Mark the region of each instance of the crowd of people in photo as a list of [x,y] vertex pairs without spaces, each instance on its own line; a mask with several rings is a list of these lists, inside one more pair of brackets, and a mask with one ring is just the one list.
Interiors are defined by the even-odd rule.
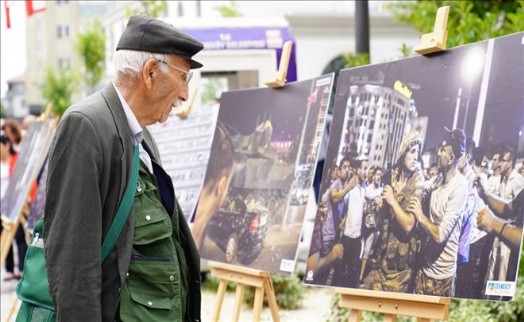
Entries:
[[487,281],[516,281],[524,215],[524,163],[517,163],[515,152],[509,148],[493,153],[490,167],[486,167],[486,152],[459,128],[446,133],[437,152],[437,162],[425,168],[422,161],[423,139],[417,131],[409,132],[401,141],[397,158],[386,169],[370,164],[366,158],[344,156],[329,169],[329,182],[323,182],[305,279],[316,284],[384,291],[467,298],[506,299],[487,296],[485,292]]

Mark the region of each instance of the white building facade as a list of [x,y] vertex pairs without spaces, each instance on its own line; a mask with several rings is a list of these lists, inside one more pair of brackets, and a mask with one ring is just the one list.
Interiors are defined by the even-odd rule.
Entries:
[[[321,75],[328,65],[341,54],[355,52],[355,32],[354,23],[355,1],[237,1],[236,10],[241,14],[243,19],[235,18],[222,18],[217,8],[221,5],[228,5],[229,1],[168,1],[167,12],[160,18],[179,28],[198,26],[214,26],[235,25],[235,19],[245,26],[245,20],[252,21],[253,25],[259,25],[264,21],[270,24],[279,19],[284,20],[296,42],[297,80],[309,79]],[[397,59],[401,57],[400,47],[404,44],[413,47],[419,42],[420,34],[411,26],[398,22],[385,8],[388,2],[382,1],[369,1],[370,30],[370,57],[373,64]],[[108,76],[112,75],[114,71],[111,65],[111,58],[119,38],[127,22],[126,8],[140,8],[139,2],[131,1],[111,2],[107,14],[101,19],[107,34],[107,68]]]

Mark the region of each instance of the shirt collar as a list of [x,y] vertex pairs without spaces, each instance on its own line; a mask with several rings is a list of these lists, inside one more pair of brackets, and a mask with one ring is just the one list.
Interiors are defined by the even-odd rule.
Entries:
[[143,139],[143,130],[134,114],[129,105],[125,100],[118,89],[114,83],[112,83],[118,95],[120,101],[123,107],[124,112],[129,126],[132,134],[131,138],[134,145],[139,145]]

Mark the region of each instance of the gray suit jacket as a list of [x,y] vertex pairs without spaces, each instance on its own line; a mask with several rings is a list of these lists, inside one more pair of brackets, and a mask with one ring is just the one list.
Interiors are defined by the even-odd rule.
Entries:
[[[50,150],[44,226],[45,253],[50,289],[54,301],[58,319],[62,321],[114,321],[122,286],[129,267],[132,249],[134,224],[134,210],[132,210],[115,247],[102,266],[100,260],[102,242],[109,228],[125,189],[131,168],[132,150],[131,134],[123,108],[113,85],[109,84],[102,90],[71,106],[62,117]],[[145,142],[155,161],[160,162],[156,145],[145,129]],[[198,305],[193,315],[197,321],[200,317],[200,291],[198,288],[198,299],[191,302]],[[198,258],[198,253],[190,242],[188,251],[193,260]],[[192,241],[185,219],[181,224],[186,237]],[[193,273],[191,284],[200,286]],[[192,263],[198,267],[200,263]],[[199,279],[199,269],[196,273]]]

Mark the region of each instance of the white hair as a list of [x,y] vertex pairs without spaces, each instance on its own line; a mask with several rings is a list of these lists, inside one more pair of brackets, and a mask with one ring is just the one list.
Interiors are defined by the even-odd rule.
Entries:
[[[161,61],[168,61],[168,56],[165,54],[154,53],[138,51],[130,50],[119,50],[114,53],[113,57],[116,74],[115,78],[119,74],[123,74],[129,76],[135,76],[139,74],[147,60],[152,58]],[[168,66],[162,63],[160,68],[162,72],[168,72]]]

